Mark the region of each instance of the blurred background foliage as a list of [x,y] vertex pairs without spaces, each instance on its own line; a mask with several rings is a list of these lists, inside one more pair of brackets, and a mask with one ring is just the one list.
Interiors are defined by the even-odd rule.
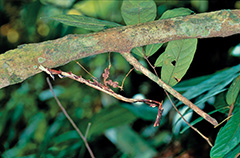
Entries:
[[[165,100],[163,116],[160,127],[152,127],[157,114],[157,109],[150,108],[142,104],[129,105],[89,87],[68,79],[57,79],[52,82],[56,94],[67,111],[83,133],[85,132],[89,123],[91,124],[87,139],[96,157],[139,157],[144,158],[156,156],[163,157],[209,157],[210,146],[193,130],[188,130],[182,134],[178,133],[186,124],[181,122],[169,101],[165,99],[163,90],[136,71],[131,73],[124,83],[124,91],[115,90],[126,97],[142,97],[160,101]],[[46,74],[40,73],[19,84],[0,89],[0,152],[4,158],[20,157],[24,158],[41,157],[51,158],[56,157],[90,157],[81,139],[64,116],[53,97],[46,82]],[[59,38],[69,34],[84,34],[91,32],[80,28],[70,27],[48,19],[44,17],[65,14],[83,15],[115,22],[124,25],[120,11],[122,1],[117,0],[0,0],[0,54],[25,43],[34,43]],[[184,78],[185,82],[177,87],[181,92],[181,88],[189,88],[193,82],[188,82],[187,79],[211,74],[221,69],[239,64],[239,34],[230,37],[199,40],[198,48],[193,62],[188,72]],[[197,1],[193,0],[185,1],[156,1],[157,7],[157,20],[165,10],[181,7],[189,8],[197,13],[226,9],[240,9],[240,1]],[[99,55],[79,60],[82,65],[97,78],[101,81],[101,75],[109,63],[109,53]],[[131,67],[118,53],[111,53],[111,62],[110,79],[121,82]],[[219,128],[215,129],[203,120],[195,126],[214,142]],[[74,61],[60,68],[65,71],[71,71],[88,79],[92,78],[79,66]],[[219,99],[223,93],[216,97],[216,95],[200,105],[207,112],[214,111],[214,101]],[[222,113],[218,112],[213,115],[219,120],[226,118],[226,111]],[[193,120],[199,117],[194,113],[188,113],[188,121]],[[154,55],[149,59],[153,64],[158,56]],[[146,60],[139,59],[146,66]],[[197,78],[198,83],[203,78]],[[181,111],[187,111],[182,106]],[[159,52],[164,52],[162,47]]]

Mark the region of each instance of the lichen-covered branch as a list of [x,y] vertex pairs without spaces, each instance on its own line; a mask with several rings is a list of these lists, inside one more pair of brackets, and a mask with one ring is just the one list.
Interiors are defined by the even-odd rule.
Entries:
[[68,62],[89,56],[106,52],[127,52],[136,47],[156,43],[162,43],[174,40],[190,38],[198,38],[221,37],[229,36],[231,35],[240,33],[240,10],[223,10],[219,11],[192,15],[161,20],[135,25],[126,26],[109,29],[101,32],[84,35],[68,35],[60,39],[33,44],[28,44],[22,45],[17,48],[0,55],[0,88],[21,82],[27,78],[41,72],[38,68],[39,64],[51,68],[66,64]]

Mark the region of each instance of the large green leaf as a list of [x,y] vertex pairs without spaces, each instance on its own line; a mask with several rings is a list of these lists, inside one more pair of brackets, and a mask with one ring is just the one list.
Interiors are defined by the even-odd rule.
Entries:
[[234,114],[227,123],[220,131],[217,136],[214,147],[211,150],[210,154],[211,158],[221,158],[228,154],[233,150],[240,145],[240,112],[238,112]]
[[168,10],[162,14],[161,18],[159,19],[166,19],[175,17],[182,16],[191,15],[189,14],[193,13],[193,11],[187,8],[175,8],[177,9]]
[[230,87],[227,93],[226,98],[226,102],[229,104],[227,105],[232,105],[236,100],[239,92],[240,90],[240,76],[238,76],[233,82]]
[[156,14],[157,10],[155,2],[152,0],[136,1],[138,0],[124,0],[122,4],[121,11],[122,16],[126,25],[132,25],[136,24],[141,23],[152,21],[156,18]]
[[178,84],[175,86],[174,87],[175,90],[179,92],[184,92],[202,82],[208,79],[214,75],[215,74],[210,74],[212,75],[207,75],[194,78],[193,78],[186,80],[182,81]]
[[[196,97],[210,90],[215,88],[216,86],[227,85],[226,83],[229,83],[240,74],[237,73],[240,71],[240,63],[239,65],[232,67],[228,69],[217,72],[205,78],[207,79],[200,82],[196,82],[196,84],[191,86],[192,87],[186,87],[188,88],[186,92],[182,95],[186,97],[186,98],[191,99]],[[221,87],[224,88],[224,86]]]
[[165,51],[165,52],[160,55],[156,61],[155,64],[156,67],[162,67],[161,72],[161,77],[163,81],[167,83],[171,86],[175,85],[180,81],[187,71],[193,59],[196,50],[197,44],[197,39],[186,39],[182,40],[178,40],[169,42]]
[[57,21],[62,23],[66,25],[82,28],[87,30],[98,31],[103,30],[107,28],[116,27],[120,26],[122,25],[112,22],[103,20],[99,20],[94,18],[84,16],[76,15],[57,15],[59,16],[48,17],[48,19],[56,20]]

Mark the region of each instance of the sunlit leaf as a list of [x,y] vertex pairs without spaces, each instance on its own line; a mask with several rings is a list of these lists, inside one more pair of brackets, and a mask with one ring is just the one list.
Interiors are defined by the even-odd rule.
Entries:
[[229,104],[227,105],[231,105],[235,102],[240,90],[240,76],[239,76],[232,82],[231,86],[230,86],[226,96],[226,102]]
[[99,20],[94,18],[84,16],[76,15],[60,15],[56,16],[46,18],[49,19],[55,20],[62,23],[66,25],[82,28],[87,30],[98,31],[103,30],[109,28],[121,26],[122,25],[112,22],[103,20]]
[[136,24],[141,23],[152,21],[156,18],[156,5],[154,1],[152,0],[136,1],[138,0],[124,0],[122,4],[121,11],[122,16],[126,25],[132,25]]
[[168,10],[165,12],[163,14],[160,19],[166,19],[175,17],[182,16],[191,15],[189,14],[194,13],[193,11],[187,8],[175,8],[177,9]]
[[197,44],[197,39],[186,39],[182,40],[178,40],[169,42],[165,51],[165,52],[161,54],[158,58],[155,63],[155,66],[158,67],[162,66],[161,73],[161,79],[165,82],[172,86],[176,85],[180,81],[187,71],[193,59],[196,50]]
[[217,136],[214,147],[211,150],[210,154],[211,158],[218,158],[223,157],[240,144],[240,112],[238,112],[234,114],[223,128],[221,128],[221,129]]
[[46,5],[53,5],[59,7],[65,8],[69,8],[74,2],[76,0],[66,0],[62,1],[56,0],[40,0],[40,2]]

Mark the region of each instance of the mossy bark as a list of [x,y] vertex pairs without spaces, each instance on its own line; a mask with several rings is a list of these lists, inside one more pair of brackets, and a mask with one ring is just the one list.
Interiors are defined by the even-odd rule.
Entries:
[[150,44],[167,42],[173,40],[192,38],[224,37],[240,33],[240,10],[223,10],[219,11],[192,15],[161,20],[145,23],[108,29],[104,31],[85,35],[68,35],[62,38],[56,40],[41,42],[43,43],[29,44],[21,45],[17,48],[0,55],[0,88],[21,82],[27,78],[42,71],[38,69],[39,65],[51,68],[66,64],[71,61],[97,54],[108,52],[127,52],[136,47]]

